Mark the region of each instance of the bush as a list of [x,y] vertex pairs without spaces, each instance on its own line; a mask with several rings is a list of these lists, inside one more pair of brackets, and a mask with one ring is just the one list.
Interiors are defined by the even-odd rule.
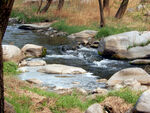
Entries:
[[17,70],[18,68],[17,64],[16,64],[13,62],[4,62],[3,65],[3,71],[5,75],[15,75],[19,73]]

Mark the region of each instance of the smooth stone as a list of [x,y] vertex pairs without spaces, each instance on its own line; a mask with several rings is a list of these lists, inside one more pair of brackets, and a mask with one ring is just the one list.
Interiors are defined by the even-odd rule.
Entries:
[[46,62],[43,60],[36,60],[28,61],[24,60],[18,65],[21,66],[42,66],[46,65]]
[[24,55],[21,50],[17,47],[13,45],[2,45],[3,51],[3,60],[5,61],[9,61],[14,62],[18,64],[24,57]]
[[94,94],[97,93],[95,94],[106,95],[108,94],[108,90],[106,89],[100,88],[96,88],[98,89],[94,89],[91,93]]
[[140,96],[140,97],[137,102],[135,106],[135,111],[145,113],[150,113],[150,89],[146,91]]
[[84,44],[86,44],[93,41],[95,36],[96,36],[96,35],[98,31],[90,30],[85,30],[83,31],[69,35],[68,38],[71,39],[75,39],[75,40],[80,42]]
[[146,58],[150,56],[150,46],[149,42],[150,38],[150,31],[139,32],[137,31],[129,31],[131,32],[127,32],[119,34],[106,37],[100,40],[98,51],[98,53],[104,56],[111,57],[119,59],[133,59],[142,58]]
[[147,65],[145,64],[150,64],[150,59],[138,59],[131,61],[130,64],[138,64],[138,65],[142,64]]
[[96,103],[92,105],[84,112],[87,113],[104,113],[103,108],[100,104]]
[[26,81],[32,84],[42,84],[43,82],[37,79],[30,79],[26,80]]
[[106,79],[99,79],[95,82],[103,83],[107,83],[108,80]]
[[36,24],[21,24],[23,25],[19,26],[19,29],[30,30],[35,30],[44,29],[48,29],[50,27],[51,23],[38,23]]
[[21,49],[23,53],[24,51],[25,56],[28,57],[42,57],[46,55],[46,48],[45,48],[42,46],[40,46],[32,44],[28,44],[24,45],[22,49]]
[[51,74],[83,74],[87,73],[85,70],[79,67],[68,66],[60,64],[51,64],[47,65],[37,71],[40,72]]
[[120,83],[120,84],[125,80],[133,78],[135,79],[142,84],[145,83],[145,84],[149,84],[150,82],[150,75],[145,71],[141,68],[125,68],[127,69],[122,69],[122,70],[117,72],[113,75],[112,76],[108,81],[109,82],[107,82],[109,86],[113,86],[118,83]]

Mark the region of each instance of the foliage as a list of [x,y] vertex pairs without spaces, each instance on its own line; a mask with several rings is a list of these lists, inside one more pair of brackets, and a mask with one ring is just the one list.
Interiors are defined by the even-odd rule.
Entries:
[[12,10],[11,17],[16,18],[14,17],[20,18],[18,19],[22,22],[29,23],[37,22],[41,22],[46,20],[46,18],[39,16],[32,16],[28,15],[21,11],[17,10]]
[[24,96],[19,96],[13,92],[9,95],[11,95],[11,99],[10,97],[5,97],[6,101],[7,101],[13,105],[16,112],[17,113],[32,113],[29,111],[32,111],[28,108],[30,107],[32,103],[29,97],[27,97],[23,95]]
[[141,92],[137,92],[127,88],[123,89],[117,91],[113,91],[109,92],[108,96],[116,96],[122,98],[129,103],[132,103],[133,105],[136,104],[136,103],[138,99],[141,94]]
[[93,27],[83,26],[69,25],[63,20],[61,20],[57,22],[53,24],[52,23],[52,27],[56,28],[57,30],[67,32],[69,34],[80,32],[80,31],[90,29],[91,30],[96,28]]
[[108,26],[101,28],[95,38],[100,38],[107,37],[107,36],[121,33],[126,32],[132,30],[130,28],[124,27],[119,27],[117,28],[109,26]]
[[17,64],[16,64],[13,62],[4,62],[3,66],[4,64],[3,69],[5,75],[15,75],[19,73],[17,70],[18,68]]

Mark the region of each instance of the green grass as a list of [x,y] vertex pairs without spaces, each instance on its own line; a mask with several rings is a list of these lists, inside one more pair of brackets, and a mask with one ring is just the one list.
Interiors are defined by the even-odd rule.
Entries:
[[127,102],[132,104],[135,105],[138,99],[141,94],[141,92],[137,92],[127,88],[123,89],[117,91],[113,91],[109,92],[108,96],[116,96],[122,98]]
[[3,65],[3,71],[5,75],[16,75],[20,72],[17,71],[18,67],[17,64],[16,64],[13,62],[4,62]]
[[24,13],[18,10],[12,10],[11,17],[14,18],[18,17],[20,21],[27,23],[41,22],[46,20],[46,18],[38,16],[34,16],[33,14],[33,16],[27,15]]
[[7,101],[14,106],[15,111],[17,112],[15,113],[32,113],[30,109],[29,108],[32,104],[32,103],[29,97],[23,96],[19,96],[12,92],[11,91],[11,96],[13,97],[9,98],[11,97],[5,97],[6,101]]
[[113,35],[125,32],[130,31],[131,31],[131,29],[126,27],[119,27],[117,28],[109,26],[106,26],[106,27],[99,29],[99,31],[95,38],[98,38],[96,39],[106,37],[110,35]]
[[67,32],[69,34],[76,33],[81,31],[89,29],[87,30],[95,30],[98,28],[91,26],[92,27],[86,26],[81,26],[69,25],[63,20],[61,20],[57,22],[53,24],[52,23],[52,27],[54,27],[56,29],[60,31]]

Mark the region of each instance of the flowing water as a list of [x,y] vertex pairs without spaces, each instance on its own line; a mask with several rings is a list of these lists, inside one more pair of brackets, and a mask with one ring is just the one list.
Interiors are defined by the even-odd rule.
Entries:
[[[41,68],[39,67],[23,67],[29,70],[29,72],[26,72],[19,75],[19,78],[23,80],[34,78],[38,79],[44,82],[44,85],[47,85],[51,87],[55,86],[60,87],[68,88],[73,87],[81,87],[87,89],[93,89],[97,87],[104,87],[104,84],[97,83],[96,80],[99,78],[110,78],[112,74],[124,68],[130,67],[134,67],[127,62],[129,61],[113,60],[104,58],[101,56],[99,56],[96,49],[88,48],[81,46],[78,49],[74,50],[70,49],[73,45],[74,47],[74,42],[71,41],[66,38],[56,37],[58,38],[50,38],[31,31],[18,29],[18,25],[14,26],[8,26],[3,42],[3,44],[13,44],[21,48],[22,47],[26,44],[30,43],[31,44],[35,44],[40,45],[46,47],[48,52],[46,56],[47,57],[41,58],[44,60],[49,64],[63,64],[71,66],[75,66],[80,67],[86,70],[89,73],[82,75],[65,75],[65,76],[69,76],[67,77],[63,77],[64,75],[46,74],[38,72],[37,71],[38,68]],[[81,84],[73,84],[73,82],[78,82]],[[28,60],[32,60],[34,59],[30,59]]]

